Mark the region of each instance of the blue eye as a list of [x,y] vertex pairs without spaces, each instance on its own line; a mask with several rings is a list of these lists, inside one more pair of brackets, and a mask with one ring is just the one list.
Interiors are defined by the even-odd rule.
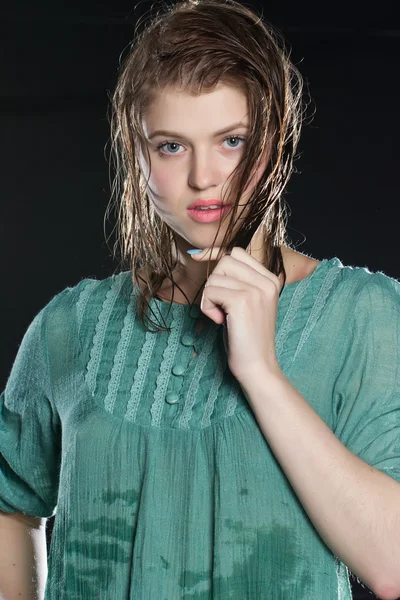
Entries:
[[[177,154],[177,152],[168,153],[164,152],[160,152],[165,146],[180,146],[182,145],[178,143],[173,141],[167,141],[161,143],[157,146],[157,150],[159,150],[159,156],[162,157],[167,156],[171,156],[175,154]],[[224,142],[228,140],[237,140],[245,142],[245,138],[244,138],[240,136],[228,136],[223,140]],[[232,148],[230,149],[236,149],[240,146],[236,146]]]

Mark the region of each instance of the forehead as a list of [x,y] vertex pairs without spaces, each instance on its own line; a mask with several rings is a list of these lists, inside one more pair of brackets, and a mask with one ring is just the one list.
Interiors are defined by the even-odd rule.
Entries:
[[196,95],[176,88],[168,87],[154,93],[154,96],[143,119],[143,124],[147,129],[161,126],[165,128],[179,125],[180,129],[200,121],[212,130],[221,128],[221,124],[242,120],[246,122],[245,118],[248,110],[246,94],[242,90],[236,87],[220,84],[214,90]]

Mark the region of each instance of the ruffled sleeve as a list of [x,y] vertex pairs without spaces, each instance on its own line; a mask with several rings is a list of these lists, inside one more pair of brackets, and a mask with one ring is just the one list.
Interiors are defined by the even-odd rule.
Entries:
[[0,510],[7,512],[20,512],[30,516],[48,518],[55,514],[58,494],[61,442],[61,428],[60,419],[53,402],[51,380],[49,372],[47,337],[47,316],[55,301],[60,299],[68,290],[64,290],[50,301],[36,316],[28,327],[20,345],[4,390],[0,396]]
[[350,308],[350,316],[344,334],[346,340],[340,372],[336,380],[334,392],[337,416],[334,432],[347,448],[366,462],[400,482],[400,282],[379,272],[369,274],[365,283],[358,289],[354,303]]

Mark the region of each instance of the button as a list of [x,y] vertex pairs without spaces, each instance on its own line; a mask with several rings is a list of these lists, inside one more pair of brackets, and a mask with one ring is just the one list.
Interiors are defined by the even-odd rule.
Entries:
[[173,392],[170,392],[166,397],[166,402],[170,404],[174,404],[179,402],[179,398],[177,393]]
[[194,342],[195,337],[191,334],[184,334],[181,339],[182,344],[186,346],[192,346]]
[[174,375],[181,376],[185,371],[185,366],[182,364],[177,364],[172,368],[172,372]]

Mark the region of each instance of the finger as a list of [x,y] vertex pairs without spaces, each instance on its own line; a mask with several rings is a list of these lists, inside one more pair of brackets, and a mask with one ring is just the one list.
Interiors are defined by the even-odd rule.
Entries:
[[[213,249],[209,248],[204,248],[201,253],[193,254],[190,256],[195,260],[199,261],[208,260],[216,260],[220,251],[220,247],[214,247]],[[228,252],[223,250],[222,255],[223,256],[227,254],[228,254]]]
[[[279,293],[280,293],[282,286],[281,282],[278,277],[261,264],[260,262],[253,257],[244,249],[235,246],[232,250],[230,256],[240,263],[239,264],[235,264],[236,275],[239,276],[239,270],[241,270],[241,277],[250,284],[252,282],[251,278],[254,274],[249,274],[246,279],[246,271],[242,269],[240,264],[243,263],[249,266],[263,276],[273,281],[277,288]],[[216,260],[221,247],[215,247],[214,249],[206,248],[200,253],[191,256],[192,258],[199,261],[212,260]],[[218,272],[218,269],[222,269],[222,264],[218,264],[214,272]],[[222,257],[228,254],[225,250],[222,253]],[[228,275],[234,275],[233,272]]]

